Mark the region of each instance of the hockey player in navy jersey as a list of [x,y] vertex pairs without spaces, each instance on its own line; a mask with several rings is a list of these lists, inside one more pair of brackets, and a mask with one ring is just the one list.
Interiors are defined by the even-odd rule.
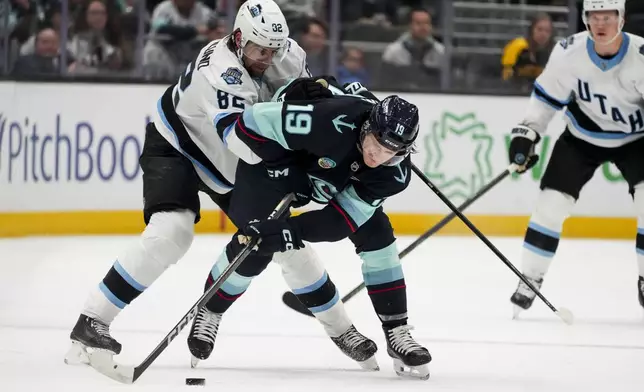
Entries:
[[[523,273],[536,287],[540,287],[557,249],[564,220],[568,217],[584,186],[599,166],[609,161],[615,164],[627,182],[633,198],[638,221],[635,249],[639,272],[637,291],[640,304],[644,305],[644,38],[623,32],[625,14],[625,0],[584,0],[582,18],[588,31],[579,33],[561,41],[555,48],[544,71],[537,80],[524,120],[512,130],[512,138],[509,149],[509,160],[528,169],[539,159],[534,154],[534,148],[556,112],[565,108],[566,128],[557,141],[540,186],[541,190],[525,236],[522,263]],[[516,317],[521,310],[530,309],[536,294],[520,281],[518,287],[511,297]]]
[[[374,105],[374,100],[351,94],[311,101],[262,102],[246,110],[224,137],[229,149],[241,157],[228,213],[235,225],[241,229],[235,234],[213,270],[221,271],[244,246],[239,236],[259,236],[261,240],[257,250],[242,262],[236,273],[249,279],[263,272],[274,253],[306,248],[304,242],[330,242],[349,237],[362,261],[362,273],[374,308],[381,321],[387,343],[387,350],[398,373],[427,379],[429,374],[427,365],[431,359],[429,352],[412,338],[407,320],[406,288],[392,227],[381,206],[386,199],[404,190],[409,185],[411,160],[409,156],[418,133],[418,108],[397,96],[390,96]],[[303,303],[314,313],[333,306],[339,302],[337,291],[327,274],[303,264],[291,264],[293,273],[316,283],[293,291]],[[192,354],[203,359],[210,355],[223,313],[233,304],[237,297],[223,286],[205,307],[212,322],[209,329],[211,339],[201,339],[198,333],[204,334],[204,325],[193,324],[189,339]],[[303,195],[325,205],[322,209],[305,212],[297,216],[279,220],[262,220],[288,191]],[[296,88],[300,79],[283,88],[284,93]]]
[[[174,85],[170,86],[156,104],[154,121],[146,126],[146,137],[140,161],[143,172],[144,217],[146,228],[139,238],[120,253],[104,277],[92,290],[70,335],[72,346],[65,360],[89,362],[88,350],[111,356],[121,352],[121,344],[110,334],[110,325],[123,309],[130,305],[169,268],[180,260],[190,247],[194,237],[194,224],[200,220],[200,192],[206,193],[223,211],[227,211],[239,158],[228,149],[222,137],[243,110],[258,102],[269,101],[278,89],[294,78],[311,76],[308,70],[305,51],[289,37],[289,30],[283,14],[273,0],[247,0],[240,8],[230,35],[206,45]],[[375,343],[358,332],[349,318],[342,303],[338,303],[315,313],[327,334],[343,353],[369,369],[377,368]],[[324,267],[312,247],[296,251],[276,254],[275,261],[287,270],[290,264],[306,265],[310,270],[324,271]],[[313,80],[298,85],[298,91],[289,91],[307,99],[331,93]],[[226,287],[229,295],[240,295],[245,289],[246,278],[233,274]],[[209,338],[206,315],[202,312],[196,316],[196,334],[205,340]],[[288,285],[295,289],[314,283],[290,273],[284,276]],[[196,365],[196,358],[192,357],[191,365]]]

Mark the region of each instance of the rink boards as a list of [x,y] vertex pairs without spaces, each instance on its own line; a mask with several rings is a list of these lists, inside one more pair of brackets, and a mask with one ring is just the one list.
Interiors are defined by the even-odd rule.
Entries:
[[[166,87],[162,85],[0,82],[0,236],[15,236],[35,234],[89,234],[136,233],[143,228],[141,178],[138,160],[143,144],[144,128],[156,109],[156,102]],[[455,204],[460,204],[507,167],[507,147],[510,129],[520,120],[526,109],[528,98],[520,97],[414,94],[400,94],[420,107],[421,119],[418,152],[412,159]],[[536,150],[541,156],[539,163],[527,174],[506,179],[468,209],[467,214],[485,234],[519,236],[523,234],[539,190],[539,183],[555,141],[565,126],[560,115],[556,117]],[[584,191],[564,229],[564,236],[604,238],[633,238],[636,228],[631,199],[625,182],[614,166],[607,164],[599,169]],[[397,232],[401,234],[420,234],[449,212],[448,208],[420,181],[414,180],[407,191],[384,203]],[[197,226],[197,232],[232,231],[233,227],[211,201],[202,197],[203,219]],[[454,222],[440,233],[463,234],[470,232],[462,223]],[[393,93],[378,93],[382,98]]]

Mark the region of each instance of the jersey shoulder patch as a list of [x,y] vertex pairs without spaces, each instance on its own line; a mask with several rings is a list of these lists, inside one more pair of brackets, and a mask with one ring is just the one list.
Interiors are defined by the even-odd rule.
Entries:
[[243,72],[239,68],[235,67],[229,67],[221,74],[221,78],[229,85],[242,85],[242,78]]
[[572,49],[580,47],[586,47],[582,44],[588,39],[588,32],[584,31],[585,32],[580,32],[562,39],[558,42],[558,46],[564,49],[562,50]]

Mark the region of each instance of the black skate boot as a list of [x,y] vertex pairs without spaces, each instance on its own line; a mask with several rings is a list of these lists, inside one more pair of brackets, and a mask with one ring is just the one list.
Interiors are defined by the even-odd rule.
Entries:
[[638,299],[640,304],[644,309],[644,278],[640,276],[638,280]]
[[409,331],[414,327],[407,325],[403,325],[393,328],[383,327],[387,343],[387,351],[390,357],[394,359],[394,369],[399,376],[407,376],[416,377],[426,381],[429,377],[429,370],[427,365],[432,359],[430,354],[427,349],[416,342],[411,335]]
[[69,364],[78,363],[90,364],[90,355],[102,353],[110,357],[121,352],[122,347],[120,343],[110,336],[108,325],[97,319],[81,314],[70,335],[72,346],[65,357],[65,363]]
[[189,349],[192,355],[191,362],[191,368],[196,367],[199,361],[207,359],[211,355],[221,320],[222,314],[211,312],[204,307],[198,313],[192,325],[187,341]]
[[357,331],[353,324],[348,330],[338,337],[332,337],[331,339],[342,352],[350,358],[357,362],[363,369],[377,371],[379,368],[375,354],[377,351],[377,347],[375,343]]
[[[515,319],[517,318],[522,310],[528,310],[532,305],[537,294],[529,288],[523,281],[520,281],[516,290],[511,297],[510,301],[514,304],[513,317]],[[540,289],[543,283],[543,278],[537,279],[531,278],[526,275],[526,279],[536,287],[534,288]]]

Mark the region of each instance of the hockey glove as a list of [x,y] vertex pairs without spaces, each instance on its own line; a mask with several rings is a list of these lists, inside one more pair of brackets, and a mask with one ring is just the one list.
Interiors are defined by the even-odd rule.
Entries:
[[327,88],[328,84],[325,80],[324,83],[316,81],[320,78],[299,78],[292,82],[284,91],[282,95],[285,101],[292,101],[313,100],[332,97],[333,93]]
[[535,146],[540,140],[540,135],[535,131],[528,127],[521,125],[519,125],[511,130],[511,140],[509,148],[509,161],[519,166],[517,172],[522,173],[532,168],[539,161],[539,155],[535,154]]
[[261,240],[256,249],[258,254],[269,256],[277,252],[283,252],[300,249],[304,247],[304,243],[300,239],[301,236],[294,226],[289,223],[289,220],[275,220],[255,221],[251,221],[248,225],[241,229],[242,234],[249,237],[259,237]]

